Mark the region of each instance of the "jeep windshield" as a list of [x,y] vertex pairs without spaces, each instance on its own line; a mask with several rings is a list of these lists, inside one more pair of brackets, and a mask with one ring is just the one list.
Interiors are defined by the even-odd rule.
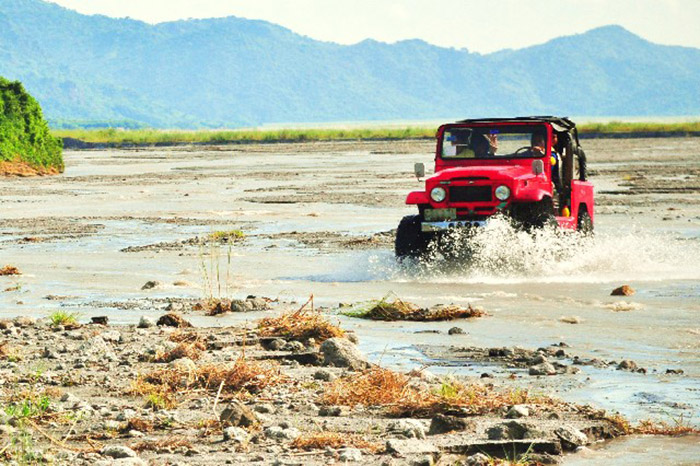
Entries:
[[546,151],[546,127],[542,125],[504,125],[500,124],[491,126],[465,127],[449,127],[445,128],[441,142],[441,155],[443,159],[490,158],[523,158],[542,157]]

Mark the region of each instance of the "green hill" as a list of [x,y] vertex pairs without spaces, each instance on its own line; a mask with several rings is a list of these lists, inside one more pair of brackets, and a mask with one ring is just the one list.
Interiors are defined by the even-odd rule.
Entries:
[[63,171],[62,146],[61,140],[50,135],[47,123],[43,117],[41,108],[35,99],[27,93],[20,82],[12,82],[0,77],[0,162],[23,163],[40,172],[46,172]]
[[482,55],[462,49],[441,48],[416,39],[390,44],[369,40],[350,46],[313,40],[271,23],[233,17],[182,21],[150,25],[139,21],[84,15],[41,0],[0,0],[0,74],[19,80],[40,100],[51,125],[62,127],[99,125],[197,128],[251,126],[279,122],[316,122],[401,119],[408,120],[531,114],[560,114],[594,116],[700,115],[700,49],[655,45],[618,26],[606,26],[581,34],[559,38],[537,46]]

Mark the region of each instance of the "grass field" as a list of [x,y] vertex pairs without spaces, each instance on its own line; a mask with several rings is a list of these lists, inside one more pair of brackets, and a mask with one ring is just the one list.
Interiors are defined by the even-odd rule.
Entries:
[[[257,130],[248,129],[232,130],[167,130],[147,129],[125,130],[113,128],[56,130],[52,131],[53,136],[73,138],[86,142],[122,145],[145,145],[179,143],[267,142],[287,141],[291,142],[345,140],[386,139],[410,139],[431,138],[435,137],[436,127],[377,128],[329,129],[291,129]],[[605,134],[626,133],[672,132],[677,133],[700,132],[700,121],[676,123],[632,122],[591,123],[578,126],[580,133],[601,133]]]

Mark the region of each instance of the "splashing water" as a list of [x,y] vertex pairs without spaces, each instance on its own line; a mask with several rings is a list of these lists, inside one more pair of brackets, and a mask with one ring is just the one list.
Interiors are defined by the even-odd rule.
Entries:
[[[523,282],[603,282],[621,280],[696,280],[700,278],[700,264],[696,259],[700,254],[700,239],[675,236],[671,234],[633,229],[599,231],[593,236],[589,237],[555,228],[547,228],[530,232],[515,228],[506,218],[493,218],[482,228],[469,231],[455,231],[440,240],[440,245],[431,245],[430,259],[422,262],[386,263],[385,275],[397,281],[425,280],[436,282],[480,282],[484,283]],[[446,244],[450,250],[446,255],[442,250]]]

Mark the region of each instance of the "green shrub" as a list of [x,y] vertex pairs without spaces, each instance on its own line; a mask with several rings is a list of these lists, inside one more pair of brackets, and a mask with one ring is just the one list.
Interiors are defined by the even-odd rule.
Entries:
[[36,169],[54,169],[62,172],[64,168],[62,156],[62,140],[51,135],[47,124],[43,117],[41,108],[37,101],[27,93],[19,81],[12,82],[0,77],[0,161],[15,162],[24,162]]

